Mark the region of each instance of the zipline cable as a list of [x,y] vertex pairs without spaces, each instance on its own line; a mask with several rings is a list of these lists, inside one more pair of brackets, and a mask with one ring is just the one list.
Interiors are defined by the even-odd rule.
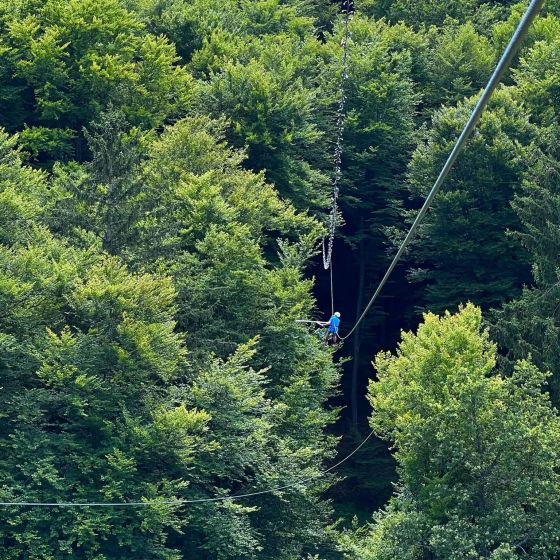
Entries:
[[[332,258],[338,215],[338,204],[339,186],[342,173],[341,169],[342,161],[342,147],[346,113],[345,114],[346,98],[346,89],[345,84],[348,77],[348,47],[351,35],[350,28],[350,22],[352,15],[352,0],[344,0],[344,10],[345,14],[343,38],[341,44],[343,51],[341,65],[341,75],[339,89],[339,101],[337,110],[336,127],[337,133],[335,146],[333,156],[334,168],[334,172],[332,184],[333,188],[331,207],[329,218],[328,246],[325,252],[324,239],[322,249],[323,265],[325,270],[330,269],[332,262]],[[332,288],[331,282],[331,299],[333,299]],[[333,304],[333,314],[334,312],[334,302]]]
[[[352,335],[367,313],[372,306],[414,234],[417,228],[462,148],[478,121],[492,94],[513,57],[534,19],[544,4],[544,0],[532,0],[502,56],[483,93],[444,166],[409,231],[372,297],[356,323],[344,339]],[[312,476],[287,484],[263,490],[234,495],[209,498],[165,500],[149,500],[138,502],[16,502],[5,501],[0,502],[0,507],[62,507],[69,508],[92,507],[146,507],[160,505],[176,505],[195,504],[237,500],[252,497],[278,492],[309,483],[337,468],[347,461],[363,447],[375,433],[371,430],[358,446],[336,463]]]
[[497,65],[461,134],[414,221],[373,295],[355,324],[345,337],[340,337],[343,341],[352,335],[368,313],[375,302],[411,240],[415,234],[432,201],[439,191],[446,177],[473,130],[477,124],[493,93],[510,64],[513,57],[518,49],[534,19],[538,14],[543,5],[545,0],[532,0]]

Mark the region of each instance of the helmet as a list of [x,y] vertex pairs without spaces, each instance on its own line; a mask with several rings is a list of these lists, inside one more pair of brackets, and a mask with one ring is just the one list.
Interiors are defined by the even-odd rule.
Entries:
[[336,311],[338,312],[336,312],[333,314],[337,317],[340,317],[341,316],[340,312]]

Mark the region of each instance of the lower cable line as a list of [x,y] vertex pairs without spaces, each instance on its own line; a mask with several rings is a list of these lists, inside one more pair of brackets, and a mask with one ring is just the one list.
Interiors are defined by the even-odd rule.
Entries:
[[215,497],[187,499],[161,500],[148,500],[137,502],[30,502],[0,502],[0,507],[16,506],[27,507],[56,507],[69,508],[92,507],[147,507],[161,505],[169,505],[180,506],[190,504],[194,504],[218,502],[233,501],[267,494],[276,493],[310,483],[334,470],[348,460],[364,446],[374,434],[372,429],[358,446],[353,449],[350,453],[334,464],[318,473],[314,476],[308,477],[294,482],[264,490],[244,493],[235,495]]
[[[472,113],[417,216],[370,300],[349,333],[342,340],[349,338],[354,333],[373,305],[414,235],[420,223],[467,140],[478,122],[492,95],[533,21],[544,4],[544,0],[532,0],[497,65]],[[231,501],[279,492],[307,484],[334,470],[347,461],[363,447],[375,433],[371,431],[355,448],[336,463],[312,476],[290,483],[262,490],[234,495],[193,499],[153,500],[130,502],[44,502],[22,501],[0,501],[0,507],[57,507],[70,508],[93,507],[145,507],[161,505],[181,505]]]

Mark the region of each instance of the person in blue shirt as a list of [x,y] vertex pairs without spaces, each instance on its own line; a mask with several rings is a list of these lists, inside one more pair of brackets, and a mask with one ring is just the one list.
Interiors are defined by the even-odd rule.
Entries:
[[335,312],[327,323],[324,323],[324,326],[328,327],[327,331],[326,340],[327,342],[332,341],[333,344],[337,344],[339,340],[338,331],[339,331],[340,319],[341,315],[340,312]]

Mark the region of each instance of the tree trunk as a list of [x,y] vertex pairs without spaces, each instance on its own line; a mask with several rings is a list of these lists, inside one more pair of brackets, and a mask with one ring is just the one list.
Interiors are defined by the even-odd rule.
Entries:
[[[358,431],[358,380],[359,366],[360,346],[361,342],[360,337],[361,328],[359,325],[353,339],[353,360],[351,382],[351,404],[352,426],[355,431]],[[356,305],[356,321],[362,312],[364,291],[365,275],[364,241],[362,237],[359,244],[359,278],[358,291]],[[363,228],[363,219],[362,223],[361,232]]]

